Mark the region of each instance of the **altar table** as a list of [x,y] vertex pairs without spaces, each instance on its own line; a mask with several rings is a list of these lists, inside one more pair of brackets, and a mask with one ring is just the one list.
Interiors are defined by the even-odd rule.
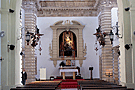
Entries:
[[78,72],[78,69],[60,69],[60,76],[62,72],[63,78],[64,80],[65,78],[65,72],[73,72],[73,80],[75,80],[75,72],[79,73]]

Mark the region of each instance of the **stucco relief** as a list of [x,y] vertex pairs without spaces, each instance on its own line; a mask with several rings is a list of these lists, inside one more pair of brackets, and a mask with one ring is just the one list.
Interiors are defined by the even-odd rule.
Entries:
[[83,0],[85,1],[81,0],[80,1],[78,0],[79,1],[74,0],[70,1],[70,0],[63,1],[59,0],[55,1],[57,0],[50,1],[49,0],[45,1],[38,1],[37,4],[38,9],[37,10],[37,16],[40,17],[48,17],[63,16],[96,16],[98,15],[97,10],[98,9],[97,6],[99,2],[99,0],[87,0],[89,1]]

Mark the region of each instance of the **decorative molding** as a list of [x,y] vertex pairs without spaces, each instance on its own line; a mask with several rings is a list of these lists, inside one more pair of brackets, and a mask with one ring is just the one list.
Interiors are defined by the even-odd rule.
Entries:
[[52,0],[54,1],[47,0],[45,1],[39,0],[36,2],[37,12],[37,16],[40,17],[57,17],[55,16],[59,17],[63,16],[68,17],[75,16],[73,17],[78,16],[96,16],[100,13],[99,12],[103,10],[103,7],[117,7],[117,0],[71,0],[73,1],[67,0],[66,1],[60,0]]
[[37,5],[38,9],[37,10],[37,16],[40,17],[51,17],[68,16],[66,17],[71,16],[96,16],[98,15],[97,10],[97,6],[99,2],[99,0],[79,0],[81,1],[77,0],[78,1],[74,0],[73,1],[65,0],[67,1],[56,0],[52,1],[46,0],[48,1],[38,1],[36,5]]
[[83,55],[84,57],[87,53],[86,54],[87,48],[86,44],[85,42],[85,46],[83,50]]
[[113,68],[113,74],[114,76],[113,77],[115,81],[116,84],[119,84],[119,64],[120,64],[119,60],[119,56],[118,52],[120,52],[119,47],[121,46],[118,45],[114,47],[111,49],[115,52],[113,52],[113,57],[114,61],[113,62],[113,66],[116,68]]
[[98,9],[97,7],[98,11],[97,9],[98,14],[104,10],[106,8],[110,9],[114,7],[117,7],[117,0],[100,0],[98,5]]
[[82,67],[83,61],[84,60],[79,60],[80,67]]
[[55,68],[57,64],[57,60],[54,60],[53,62],[54,66]]
[[84,16],[97,16],[98,14],[96,10],[93,11],[89,9],[58,9],[54,10],[56,9],[53,9],[49,10],[39,10],[37,14],[38,17],[71,17]]

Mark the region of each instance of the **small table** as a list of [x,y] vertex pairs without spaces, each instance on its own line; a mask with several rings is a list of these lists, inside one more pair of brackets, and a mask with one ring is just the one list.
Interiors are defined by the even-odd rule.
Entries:
[[75,80],[75,72],[79,73],[78,72],[78,69],[60,69],[60,76],[62,72],[63,78],[64,80],[65,78],[65,72],[73,72],[73,80]]

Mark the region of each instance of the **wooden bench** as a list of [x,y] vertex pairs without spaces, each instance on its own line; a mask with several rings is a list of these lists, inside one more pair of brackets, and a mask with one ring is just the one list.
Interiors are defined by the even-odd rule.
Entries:
[[[79,80],[78,82],[79,86],[80,84],[81,90],[128,90],[127,87],[126,87],[112,83],[101,80]],[[133,90],[132,88],[131,90]]]
[[30,83],[23,86],[17,86],[16,88],[12,88],[9,90],[55,90],[57,88],[61,81],[37,81]]
[[128,90],[125,88],[113,88],[109,87],[111,88],[101,87],[81,87],[81,90]]
[[12,88],[9,90],[55,90],[55,88],[51,87],[53,88]]
[[51,87],[55,88],[58,86],[24,86],[22,87],[15,87],[18,88],[53,88]]

